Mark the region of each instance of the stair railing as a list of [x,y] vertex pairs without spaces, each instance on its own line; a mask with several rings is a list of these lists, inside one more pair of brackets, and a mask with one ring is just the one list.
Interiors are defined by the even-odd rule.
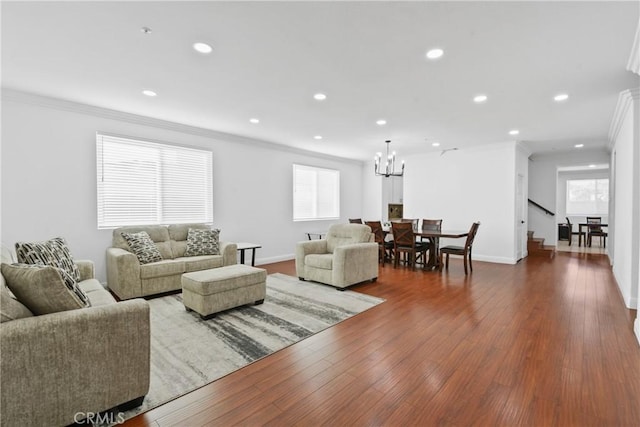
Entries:
[[545,212],[545,214],[553,216],[555,216],[555,213],[547,209],[534,201],[533,201],[530,199],[528,199],[528,202],[538,208]]

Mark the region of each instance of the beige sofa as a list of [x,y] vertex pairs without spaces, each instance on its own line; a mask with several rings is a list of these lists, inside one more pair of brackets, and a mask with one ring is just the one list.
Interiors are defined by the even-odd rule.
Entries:
[[[180,224],[165,226],[145,226],[123,227],[113,230],[113,237],[112,246],[106,250],[107,283],[110,290],[123,300],[138,297],[152,295],[181,289],[181,277],[183,273],[237,264],[237,247],[236,243],[220,242],[220,255],[209,255],[184,257],[187,243],[187,236],[189,228],[198,228],[203,229],[211,227],[203,224]],[[129,251],[129,246],[120,233],[133,233],[146,231],[158,248],[164,260],[141,265],[136,255]]]
[[335,224],[330,227],[325,239],[299,242],[296,247],[296,269],[298,277],[303,280],[315,281],[327,284],[343,289],[354,284],[369,280],[376,280],[378,276],[378,255],[379,249],[369,226],[360,224]]
[[0,275],[2,310],[2,322],[0,326],[0,344],[2,351],[0,362],[0,406],[0,426],[61,426],[80,421],[89,413],[101,412],[118,406],[124,410],[140,405],[149,389],[150,371],[150,344],[149,307],[147,302],[140,299],[117,303],[111,295],[93,276],[93,262],[77,260],[82,280],[79,284],[91,302],[91,307],[36,316],[16,300],[6,287],[4,277]]

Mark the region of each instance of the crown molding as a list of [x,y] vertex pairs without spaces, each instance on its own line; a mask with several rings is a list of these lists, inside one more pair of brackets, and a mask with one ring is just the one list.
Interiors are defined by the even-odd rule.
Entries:
[[364,166],[364,161],[325,154],[288,146],[276,143],[213,130],[155,118],[76,102],[12,89],[2,88],[1,97],[3,101],[9,101],[76,113],[152,127],[187,134],[208,138],[215,140],[249,145],[253,147],[259,146],[264,148],[340,162]]
[[634,40],[629,60],[627,66],[627,70],[635,73],[640,75],[640,21],[639,21]]
[[625,117],[629,109],[632,105],[634,101],[638,101],[640,98],[640,86],[639,88],[629,89],[624,91],[619,94],[618,100],[610,126],[608,137],[609,142],[608,146],[610,152],[612,150],[621,128]]

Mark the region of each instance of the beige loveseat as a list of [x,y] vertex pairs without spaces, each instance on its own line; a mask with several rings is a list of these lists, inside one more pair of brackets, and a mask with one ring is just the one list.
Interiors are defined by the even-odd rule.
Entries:
[[358,224],[335,224],[330,227],[325,239],[299,242],[296,247],[296,269],[298,277],[303,280],[315,281],[331,285],[341,289],[360,282],[378,279],[378,245],[375,241],[370,226]]
[[[149,307],[147,302],[140,299],[117,303],[111,295],[93,276],[93,263],[89,261],[76,261],[81,273],[80,288],[87,294],[91,307],[35,316],[23,305],[17,301],[6,287],[4,277],[0,275],[2,322],[0,326],[0,344],[2,351],[0,362],[0,391],[1,397],[0,426],[63,426],[80,421],[90,413],[96,413],[120,406],[121,411],[140,405],[149,389],[150,373],[150,344]],[[2,259],[9,264],[12,260]]]
[[[184,256],[187,244],[188,228],[205,229],[211,228],[204,224],[180,224],[166,226],[141,226],[123,227],[113,230],[112,246],[106,250],[107,283],[110,290],[123,300],[138,297],[152,295],[181,289],[181,277],[183,273],[237,264],[237,247],[236,243],[220,242],[220,255]],[[135,233],[146,231],[158,248],[162,256],[163,260],[146,264],[140,264],[136,255],[129,251],[129,247],[121,233]]]

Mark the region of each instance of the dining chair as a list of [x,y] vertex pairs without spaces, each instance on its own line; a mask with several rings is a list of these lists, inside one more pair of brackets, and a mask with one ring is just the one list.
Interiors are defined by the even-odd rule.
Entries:
[[[441,231],[442,229],[442,219],[423,219],[422,222],[421,230],[424,232],[431,231]],[[422,241],[426,240],[430,240],[430,238],[428,237],[421,237]]]
[[349,221],[349,223],[363,224],[362,218],[361,220],[360,218],[354,219],[350,218]]
[[426,253],[430,246],[423,242],[417,242],[415,236],[414,231],[413,222],[391,222],[394,247],[394,267],[397,267],[400,259],[400,253],[404,253],[405,255],[409,255],[408,261],[414,270],[418,259],[418,254],[422,255],[422,260],[426,260]]
[[590,248],[592,244],[592,237],[600,237],[600,245],[606,249],[606,238],[608,235],[608,233],[604,231],[600,225],[602,221],[601,217],[587,217],[586,221],[588,225],[588,230],[587,243]]
[[448,271],[449,259],[449,255],[463,255],[465,276],[468,274],[467,263],[469,266],[470,271],[473,271],[472,264],[472,246],[480,224],[479,222],[474,222],[471,227],[465,243],[464,247],[451,245],[440,248],[440,252],[439,269],[442,270],[443,261],[442,263],[443,254],[446,254],[446,262],[445,266]]
[[586,234],[583,230],[581,232],[579,228],[578,231],[573,232],[573,226],[571,222],[568,217],[565,217],[567,222],[567,225],[569,229],[569,245],[570,247],[572,242],[572,238],[574,235],[578,235],[579,239],[579,246],[581,246],[581,242],[582,242],[584,237],[585,245],[587,244]]
[[383,229],[382,225],[380,221],[367,221],[364,223],[370,227],[375,237],[375,241],[379,246],[379,260],[381,264],[384,264],[386,260],[392,260],[392,253],[394,246],[393,241],[385,241],[385,233]]

